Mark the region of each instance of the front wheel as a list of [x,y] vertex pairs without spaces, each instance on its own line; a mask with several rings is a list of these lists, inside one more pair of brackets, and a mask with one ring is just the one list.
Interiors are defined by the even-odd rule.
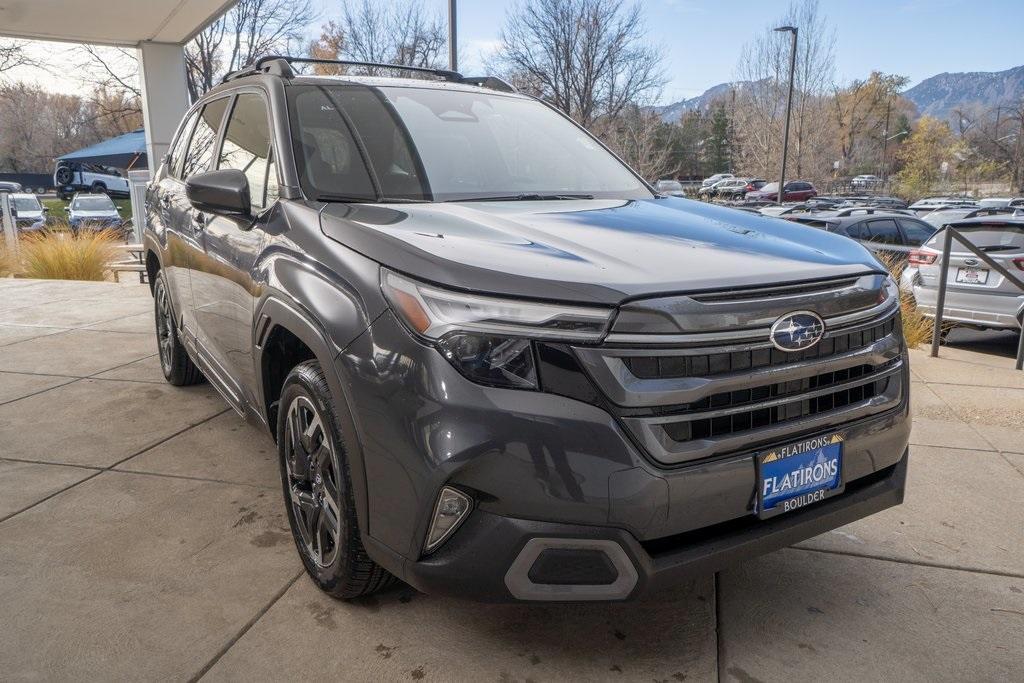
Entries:
[[367,555],[360,536],[348,462],[331,395],[321,365],[314,360],[297,365],[285,380],[279,404],[277,434],[283,490],[289,521],[297,549],[307,572],[322,590],[336,598],[349,599],[374,592],[393,582],[393,577]]
[[203,380],[203,375],[188,355],[178,336],[170,302],[165,274],[161,270],[157,275],[154,285],[155,322],[161,368],[165,378],[171,385],[182,386],[197,384]]

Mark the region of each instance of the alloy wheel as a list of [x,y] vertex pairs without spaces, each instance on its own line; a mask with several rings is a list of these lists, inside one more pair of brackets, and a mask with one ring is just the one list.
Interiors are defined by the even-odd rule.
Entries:
[[287,472],[289,495],[295,522],[308,556],[317,566],[326,567],[333,565],[339,551],[341,523],[339,505],[339,465],[332,441],[325,429],[321,415],[308,398],[299,395],[289,404],[284,431],[284,460]]
[[171,366],[172,361],[173,341],[171,326],[171,311],[165,286],[159,286],[157,302],[158,310],[156,322],[158,345],[162,367],[166,372]]

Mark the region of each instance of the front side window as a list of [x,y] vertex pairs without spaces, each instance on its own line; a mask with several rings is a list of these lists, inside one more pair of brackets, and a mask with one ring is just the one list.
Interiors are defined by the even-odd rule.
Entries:
[[270,205],[278,196],[278,182],[273,160],[271,140],[266,108],[262,97],[253,93],[243,93],[238,96],[229,119],[217,167],[241,170],[247,176],[252,205],[257,211]]
[[198,114],[194,111],[188,118],[182,126],[178,137],[170,149],[167,170],[169,175],[173,177],[180,177],[180,170],[183,153]]
[[226,97],[212,101],[205,106],[197,121],[182,165],[181,178],[187,179],[196,173],[200,173],[209,170],[219,129],[228,101]]
[[653,197],[649,189],[594,139],[543,104],[530,99],[499,94],[411,87],[370,87],[346,84],[289,87],[296,160],[303,189],[309,197],[378,200],[454,201],[479,199],[577,195],[625,199]]

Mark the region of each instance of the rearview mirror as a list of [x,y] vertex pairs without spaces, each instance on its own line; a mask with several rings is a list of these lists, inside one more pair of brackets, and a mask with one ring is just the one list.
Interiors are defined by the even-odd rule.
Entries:
[[201,211],[235,215],[249,215],[251,211],[250,191],[248,181],[244,173],[236,169],[222,169],[193,175],[186,183],[186,194],[193,207]]

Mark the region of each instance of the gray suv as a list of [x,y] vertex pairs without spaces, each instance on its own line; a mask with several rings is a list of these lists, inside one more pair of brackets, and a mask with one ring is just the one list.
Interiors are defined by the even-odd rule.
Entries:
[[621,600],[805,539],[902,502],[908,461],[908,371],[895,284],[868,251],[850,239],[789,222],[658,194],[587,132],[549,106],[494,78],[469,78],[450,71],[415,71],[416,78],[299,75],[290,66],[305,59],[267,58],[227,78],[189,110],[148,193],[147,266],[154,293],[160,360],[166,379],[177,386],[208,380],[237,412],[267,429],[277,439],[284,499],[298,552],[312,580],[333,596],[349,598],[375,591],[396,577],[423,591],[486,600]]

